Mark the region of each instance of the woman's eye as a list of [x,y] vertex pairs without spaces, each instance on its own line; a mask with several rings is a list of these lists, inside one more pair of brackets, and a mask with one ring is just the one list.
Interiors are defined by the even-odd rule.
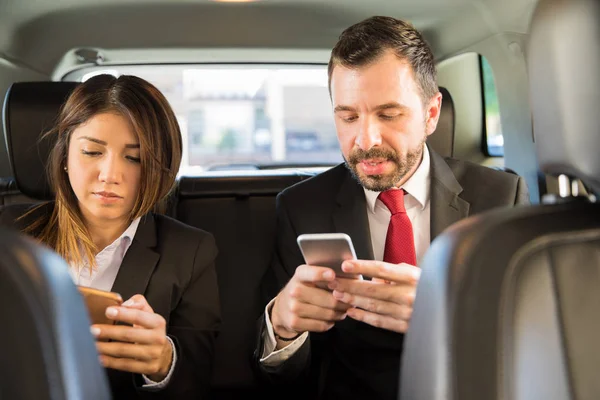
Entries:
[[81,153],[84,155],[94,157],[102,154],[100,153],[102,152],[93,151],[81,150]]
[[140,163],[141,161],[142,160],[138,157],[128,156],[126,156],[126,160],[127,159],[132,162],[136,163]]

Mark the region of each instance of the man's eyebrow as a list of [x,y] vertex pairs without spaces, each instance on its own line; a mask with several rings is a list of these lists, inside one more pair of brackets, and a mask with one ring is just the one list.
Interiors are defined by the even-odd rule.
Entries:
[[334,113],[344,111],[355,112],[356,110],[355,108],[348,106],[343,105],[339,105],[334,108]]
[[[382,104],[375,107],[375,111],[380,111],[390,109],[395,109],[406,110],[410,108],[406,106],[396,102],[390,102],[388,103]],[[334,108],[334,113],[337,112],[356,112],[356,109],[352,107],[343,105],[339,105]]]
[[404,110],[410,108],[406,106],[396,102],[389,102],[391,103],[386,103],[375,107],[375,110],[380,111],[390,109],[399,109]]

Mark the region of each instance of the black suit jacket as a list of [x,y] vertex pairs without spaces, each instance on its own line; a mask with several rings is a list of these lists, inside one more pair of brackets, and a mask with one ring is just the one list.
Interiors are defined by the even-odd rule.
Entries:
[[[171,380],[165,388],[157,391],[151,391],[140,388],[144,383],[141,375],[106,369],[114,399],[150,398],[155,399],[199,399],[207,397],[214,354],[214,342],[220,326],[220,307],[215,265],[217,249],[213,236],[209,233],[161,215],[148,214],[142,218],[132,242],[124,258],[112,288],[126,299],[136,294],[143,294],[154,311],[164,317],[167,323],[167,333],[176,345],[177,361]],[[0,223],[21,229],[34,219],[52,211],[53,203],[49,203],[39,209],[27,220],[14,223],[15,218],[23,213],[24,205],[6,207],[0,215]]]
[[[263,347],[264,315],[259,321],[259,336],[254,358],[259,375],[269,384],[281,387],[282,393],[293,394],[298,398],[349,399],[397,399],[398,381],[403,335],[381,329],[347,318],[325,333],[310,333],[308,342],[281,366],[268,368],[260,364],[259,360]],[[264,300],[265,304],[277,294],[293,275],[296,267],[304,262],[296,241],[297,236],[304,233],[344,232],[351,236],[358,259],[373,259],[365,196],[362,186],[354,179],[343,164],[285,190],[277,198],[278,233],[275,252],[272,264],[263,281]],[[465,162],[443,158],[430,149],[431,164],[430,212],[432,240],[451,224],[465,217],[497,207],[529,203],[528,191],[524,180],[516,175]]]

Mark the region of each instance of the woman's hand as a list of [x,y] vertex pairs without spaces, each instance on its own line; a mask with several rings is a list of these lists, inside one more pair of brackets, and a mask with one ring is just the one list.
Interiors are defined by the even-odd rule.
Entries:
[[104,367],[135,373],[143,374],[153,381],[160,382],[166,377],[170,369],[173,357],[173,351],[172,346],[166,335],[166,320],[160,315],[155,313],[146,300],[144,296],[139,294],[133,296],[119,307],[109,307],[106,311],[107,317],[115,321],[132,325],[92,325],[91,331],[97,340],[97,349],[100,355],[100,361]]

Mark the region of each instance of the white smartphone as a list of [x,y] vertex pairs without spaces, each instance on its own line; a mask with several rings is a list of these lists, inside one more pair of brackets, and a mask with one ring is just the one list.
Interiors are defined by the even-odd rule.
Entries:
[[352,279],[360,279],[360,275],[354,274],[349,274],[343,271],[341,267],[343,261],[357,259],[355,251],[350,236],[343,233],[322,233],[318,234],[302,234],[298,236],[297,241],[303,256],[306,264],[316,266],[328,267],[334,270],[337,277]]

